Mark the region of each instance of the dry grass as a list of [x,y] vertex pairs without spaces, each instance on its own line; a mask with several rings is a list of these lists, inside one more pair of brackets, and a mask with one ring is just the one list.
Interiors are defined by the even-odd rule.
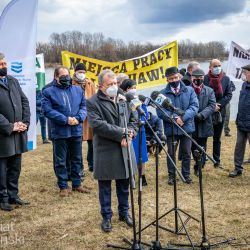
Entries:
[[[132,231],[118,221],[116,196],[113,191],[113,231],[109,234],[104,234],[100,229],[101,218],[99,210],[97,182],[93,180],[92,175],[86,170],[85,184],[92,187],[93,191],[88,195],[75,193],[69,198],[59,198],[52,163],[51,145],[42,145],[40,140],[37,150],[25,154],[23,158],[23,167],[20,182],[20,196],[31,201],[31,206],[20,208],[8,213],[0,211],[0,248],[17,249],[99,249],[107,249],[106,244],[110,242],[120,244],[122,237],[132,238]],[[231,123],[233,137],[223,137],[222,148],[222,159],[224,170],[214,169],[212,164],[208,163],[204,171],[204,184],[207,230],[209,236],[220,236],[242,238],[250,235],[250,177],[249,164],[245,169],[243,176],[235,179],[228,178],[228,173],[233,167],[233,155],[236,136],[235,125]],[[200,208],[198,190],[198,179],[194,177],[194,185],[188,185],[178,182],[178,189],[179,207],[196,217],[200,219]],[[155,212],[155,175],[154,160],[152,157],[146,169],[147,178],[149,185],[143,189],[143,221],[144,225],[154,220]],[[160,215],[173,207],[172,187],[167,185],[165,158],[162,153],[160,168]],[[186,238],[176,236],[164,231],[160,230],[160,239],[164,246],[171,240],[177,242]],[[187,226],[190,233],[196,241],[200,239],[200,227],[196,222],[190,221]],[[143,232],[143,241],[150,242],[154,239],[155,227],[151,227]],[[161,225],[173,228],[173,213],[161,221]],[[209,140],[209,151],[211,155],[211,140]],[[13,225],[10,230],[5,229],[9,225]],[[229,246],[224,249],[234,249]],[[8,236],[9,242],[5,242]],[[250,151],[248,146],[246,152]]]

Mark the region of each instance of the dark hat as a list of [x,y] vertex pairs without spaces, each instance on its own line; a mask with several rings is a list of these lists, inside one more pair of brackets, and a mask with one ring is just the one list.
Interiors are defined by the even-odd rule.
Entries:
[[205,74],[203,70],[198,68],[199,69],[197,69],[192,72],[192,76],[204,76]]
[[177,67],[169,67],[171,68],[167,68],[165,72],[165,76],[168,77],[174,74],[180,73],[179,72]]
[[179,72],[183,77],[185,75],[186,71],[186,70],[187,69],[183,68],[179,70]]
[[135,85],[136,85],[136,82],[134,80],[128,79],[124,79],[126,80],[123,80],[120,86],[120,88],[124,91],[128,91],[126,90],[130,88]]
[[75,71],[82,70],[88,71],[86,69],[86,65],[83,63],[77,63],[75,67]]
[[242,67],[242,69],[244,69],[250,71],[250,64],[247,65]]

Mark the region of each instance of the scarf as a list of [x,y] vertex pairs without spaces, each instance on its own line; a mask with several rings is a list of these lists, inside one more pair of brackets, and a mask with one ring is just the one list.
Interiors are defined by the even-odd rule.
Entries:
[[208,74],[210,79],[209,83],[209,87],[210,87],[214,90],[216,98],[222,98],[223,96],[223,91],[221,82],[222,78],[225,74],[226,73],[222,72],[217,76],[214,76],[211,72],[211,70],[209,70]]
[[204,86],[203,82],[200,86],[195,85],[197,84],[192,83],[192,86],[196,94],[196,95],[200,95],[201,92]]

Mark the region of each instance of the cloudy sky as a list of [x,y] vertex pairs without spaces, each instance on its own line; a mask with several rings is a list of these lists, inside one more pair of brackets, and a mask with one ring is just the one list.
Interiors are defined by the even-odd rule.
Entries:
[[[48,41],[49,37],[52,32],[62,32],[72,30],[78,30],[84,32],[103,32],[105,36],[124,40],[125,42],[132,41],[163,43],[174,40],[189,39],[198,42],[200,41],[205,42],[215,40],[224,41],[229,45],[232,40],[248,49],[250,46],[250,0],[154,0],[72,0],[68,1],[62,0],[39,0],[38,25],[38,41]],[[0,0],[0,14],[6,5],[11,0]]]

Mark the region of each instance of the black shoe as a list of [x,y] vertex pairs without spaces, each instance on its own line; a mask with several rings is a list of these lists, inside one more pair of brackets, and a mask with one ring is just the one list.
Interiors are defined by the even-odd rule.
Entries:
[[185,177],[186,184],[191,184],[193,182],[191,177],[190,176],[186,176],[188,177]]
[[129,216],[131,215],[128,215],[124,216],[119,216],[119,220],[125,222],[129,227],[133,227],[133,221],[131,217]]
[[12,208],[8,202],[2,202],[4,203],[0,203],[0,209],[6,211],[11,211],[15,208]]
[[105,232],[111,232],[112,230],[112,228],[111,219],[103,219],[102,223],[101,224],[101,229]]
[[220,162],[216,162],[214,165],[214,168],[219,168],[223,169],[223,168]]
[[142,175],[142,186],[147,186],[148,185],[147,182],[145,175]]
[[88,168],[90,172],[93,172],[93,166],[89,165],[88,164]]
[[199,177],[199,170],[198,169],[194,169],[194,175],[198,177]]
[[169,175],[168,184],[168,185],[172,185],[170,186],[174,185],[174,177],[170,176]]
[[19,198],[11,199],[9,201],[10,204],[21,205],[28,205],[31,203],[29,201],[23,200],[22,200],[18,197]]
[[46,139],[44,141],[43,139],[43,144],[50,144],[50,141]]
[[225,136],[227,137],[231,137],[232,135],[228,133],[226,133]]
[[233,170],[233,171],[229,173],[229,177],[235,178],[233,177],[235,177],[243,175],[242,174],[242,170],[236,169]]

